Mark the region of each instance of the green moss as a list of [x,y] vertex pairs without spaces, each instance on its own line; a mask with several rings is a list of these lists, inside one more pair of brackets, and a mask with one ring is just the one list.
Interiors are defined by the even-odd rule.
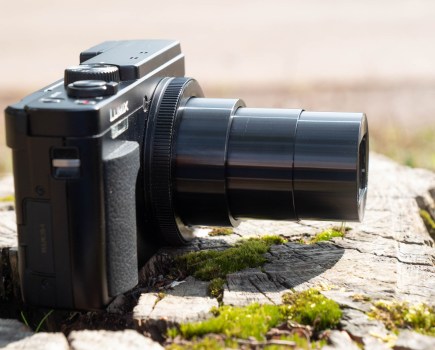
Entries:
[[[213,349],[219,349],[230,346],[237,346],[237,339],[254,339],[265,342],[267,333],[274,327],[287,327],[291,331],[291,326],[286,325],[288,321],[293,321],[313,327],[316,336],[322,330],[329,328],[335,328],[339,323],[341,316],[341,310],[335,302],[326,298],[314,289],[301,292],[286,293],[283,297],[283,305],[260,305],[256,303],[244,307],[222,306],[212,309],[213,317],[207,320],[200,322],[182,324],[177,328],[170,329],[167,334],[169,338],[173,339],[179,336],[192,341],[186,345],[172,345],[171,349],[207,349],[206,345]],[[301,338],[297,333],[291,335],[278,338],[292,342],[299,348],[307,349],[312,348],[320,348],[325,345],[326,341],[312,341],[312,339]],[[281,345],[263,343],[264,348],[270,350],[286,348]],[[208,338],[212,334],[217,335],[217,340]],[[273,333],[268,335],[274,338]]]
[[9,196],[0,197],[0,202],[13,202],[15,199],[14,195],[7,195]]
[[347,232],[351,230],[351,228],[346,226],[344,222],[339,226],[335,226],[325,230],[317,234],[313,237],[311,239],[307,240],[303,238],[299,239],[298,243],[303,244],[314,244],[323,241],[328,241],[334,238],[339,237],[343,238]]
[[335,229],[328,229],[318,234],[313,238],[310,241],[310,243],[316,243],[322,241],[328,241],[332,239],[332,238],[341,237],[341,238],[344,237],[344,233],[340,231],[336,231]]
[[274,235],[265,235],[259,238],[253,238],[250,240],[259,240],[265,242],[269,247],[273,245],[279,245],[287,243],[287,240],[280,236]]
[[[286,319],[281,306],[271,305],[260,305],[255,303],[245,307],[222,306],[213,310],[215,317],[202,322],[181,324],[180,329],[175,332],[185,338],[190,339],[212,333],[222,334],[229,338],[233,337],[245,339],[252,337],[258,340],[265,340],[265,335],[270,328],[274,327]],[[170,335],[174,335],[173,329]]]
[[211,250],[207,250],[187,253],[177,258],[177,262],[180,268],[185,270],[196,278],[209,281],[216,278],[225,278],[227,274],[235,272],[250,267],[258,267],[262,265],[266,262],[264,255],[270,248],[274,244],[284,243],[286,241],[278,236],[266,236],[259,238],[254,238],[237,242],[233,247],[221,251]]
[[313,244],[317,243],[321,241],[328,241],[332,239],[333,238],[339,237],[343,238],[345,234],[345,232],[346,231],[335,228],[331,228],[316,234],[313,238],[312,237],[308,243]]
[[[260,305],[256,303],[243,307],[221,306],[211,310],[214,317],[201,322],[180,324],[179,328],[171,328],[167,334],[172,340],[178,336],[192,341],[183,347],[173,347],[169,349],[195,349],[194,345],[199,347],[210,341],[210,334],[216,334],[218,341],[211,344],[210,349],[217,349],[224,348],[222,342],[227,347],[238,347],[237,339],[254,339],[265,342],[267,333],[274,327],[287,327],[291,331],[291,326],[286,325],[289,320],[312,326],[316,336],[324,329],[336,327],[341,317],[341,311],[336,303],[328,299],[314,289],[301,292],[286,293],[283,297],[284,305]],[[296,334],[278,338],[291,342],[303,349],[320,348],[326,344],[325,340],[313,341],[309,339],[301,338]],[[264,343],[265,349],[272,350],[286,348],[280,345],[268,344]],[[271,336],[275,339],[272,332]]]
[[233,228],[223,227],[214,227],[209,234],[209,236],[223,236],[230,235],[234,233]]
[[211,280],[209,285],[208,287],[209,295],[217,299],[219,300],[217,301],[222,301],[224,288],[225,280],[221,278],[216,278],[212,280]]
[[422,303],[411,305],[407,302],[387,301],[379,301],[374,304],[372,309],[368,314],[369,317],[382,321],[388,329],[397,333],[399,328],[410,328],[420,333],[428,335],[435,336],[435,308]]
[[169,328],[166,333],[166,336],[171,339],[173,339],[179,335],[179,332],[177,328]]
[[335,328],[338,324],[342,315],[342,313],[337,303],[325,297],[318,291],[314,289],[308,289],[310,290],[299,292],[287,293],[283,295],[282,300],[286,307],[286,312],[289,318],[299,323],[312,326],[316,332],[318,331],[330,328]]
[[435,222],[428,211],[424,210],[420,210],[420,215],[426,226],[430,234],[434,235],[435,233]]

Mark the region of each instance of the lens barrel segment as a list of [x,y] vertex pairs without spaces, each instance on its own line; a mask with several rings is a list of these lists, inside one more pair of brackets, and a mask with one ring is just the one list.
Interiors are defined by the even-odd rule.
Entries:
[[359,221],[363,219],[367,190],[368,164],[368,148],[369,142],[367,120],[363,113],[312,112],[296,109],[246,108],[242,100],[204,98],[197,82],[188,78],[174,78],[161,81],[160,95],[153,98],[153,105],[147,133],[148,144],[145,148],[145,160],[150,172],[146,186],[150,192],[153,213],[162,234],[170,244],[179,244],[191,238],[189,227],[197,225],[236,226],[239,220],[245,218],[283,220],[315,219],[345,221]]

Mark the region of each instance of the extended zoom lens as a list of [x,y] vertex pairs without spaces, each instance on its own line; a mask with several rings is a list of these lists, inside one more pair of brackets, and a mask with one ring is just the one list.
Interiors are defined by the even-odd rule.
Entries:
[[246,108],[242,100],[204,98],[197,82],[188,78],[168,78],[161,83],[152,104],[145,150],[145,161],[149,172],[146,177],[146,188],[149,192],[153,215],[166,241],[171,244],[180,244],[191,238],[191,225],[235,226],[240,219],[247,218],[281,220],[319,219],[323,220],[358,221],[363,218],[367,191],[368,163],[368,125],[364,113],[310,112],[298,109],[272,109]]

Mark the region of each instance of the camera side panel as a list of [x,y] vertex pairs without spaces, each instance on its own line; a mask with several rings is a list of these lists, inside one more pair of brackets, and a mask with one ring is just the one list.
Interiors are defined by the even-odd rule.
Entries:
[[62,147],[63,142],[62,138],[27,137],[27,115],[24,110],[16,109],[9,109],[6,113],[6,127],[8,138],[8,144],[12,149],[14,169],[15,193],[18,235],[19,265],[22,291],[24,300],[31,304],[45,306],[55,306],[69,308],[73,308],[73,290],[71,278],[72,270],[70,251],[70,241],[68,237],[68,228],[65,224],[68,220],[68,209],[66,199],[67,186],[65,182],[56,180],[50,176],[51,172],[50,152],[53,147]]

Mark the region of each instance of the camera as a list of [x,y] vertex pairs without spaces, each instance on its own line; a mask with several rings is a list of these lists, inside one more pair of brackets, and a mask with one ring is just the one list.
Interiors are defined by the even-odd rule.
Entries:
[[367,192],[369,139],[367,119],[363,113],[312,112],[296,109],[247,108],[241,99],[206,98],[196,80],[184,76],[184,56],[177,41],[165,40],[106,41],[80,53],[80,65],[66,68],[63,78],[11,105],[5,111],[7,144],[12,149],[18,234],[19,268],[23,298],[26,303],[54,308],[94,310],[103,308],[116,296],[134,287],[138,281],[138,270],[161,245],[182,245],[193,238],[193,228],[198,225],[219,226],[235,226],[244,218],[279,220],[317,219],[322,220],[359,221],[363,217]]

